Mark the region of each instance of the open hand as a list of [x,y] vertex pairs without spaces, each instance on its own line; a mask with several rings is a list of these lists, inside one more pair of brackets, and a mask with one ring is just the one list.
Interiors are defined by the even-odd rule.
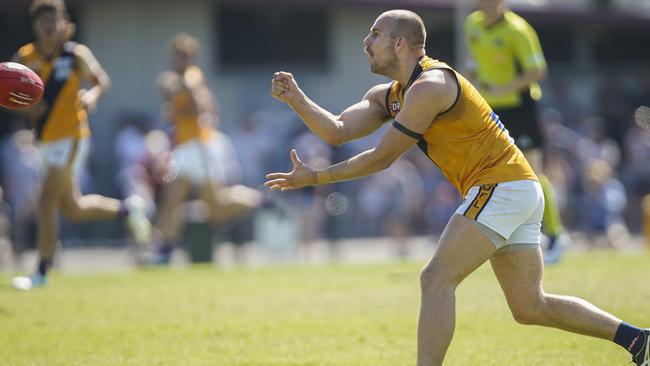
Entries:
[[279,190],[283,191],[296,189],[311,185],[315,185],[317,182],[316,173],[302,162],[298,157],[295,149],[291,149],[290,155],[293,165],[292,171],[288,173],[271,173],[266,175],[267,180],[264,184],[272,190]]

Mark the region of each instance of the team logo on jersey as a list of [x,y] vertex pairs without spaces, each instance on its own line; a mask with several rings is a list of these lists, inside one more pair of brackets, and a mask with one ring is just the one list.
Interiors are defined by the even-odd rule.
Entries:
[[395,101],[391,103],[389,107],[390,111],[396,113],[400,111],[401,107],[401,105],[399,101]]
[[54,76],[55,80],[60,81],[68,79],[73,69],[73,64],[74,60],[69,57],[61,57],[55,62],[54,69]]

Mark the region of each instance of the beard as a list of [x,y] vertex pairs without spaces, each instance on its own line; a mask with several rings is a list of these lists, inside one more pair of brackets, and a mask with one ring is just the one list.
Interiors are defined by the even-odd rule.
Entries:
[[398,63],[397,56],[393,50],[388,50],[386,56],[383,60],[379,60],[375,57],[371,57],[370,62],[370,68],[373,73],[385,76],[389,76],[392,70],[396,70]]

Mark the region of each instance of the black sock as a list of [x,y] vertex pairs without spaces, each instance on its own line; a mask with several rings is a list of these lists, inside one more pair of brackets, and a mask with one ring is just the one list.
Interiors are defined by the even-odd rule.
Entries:
[[549,241],[548,245],[547,250],[552,250],[555,246],[557,242],[557,236],[553,236],[549,235],[548,237]]
[[166,241],[158,248],[159,253],[162,255],[166,256],[170,256],[174,249],[174,247],[173,243]]
[[619,326],[614,337],[613,341],[624,348],[633,355],[637,354],[641,349],[643,347],[644,339],[642,339],[643,334],[641,329],[633,326],[623,321]]
[[51,265],[51,260],[42,258],[39,261],[38,267],[37,270],[40,275],[45,276],[46,276],[47,272],[49,269]]

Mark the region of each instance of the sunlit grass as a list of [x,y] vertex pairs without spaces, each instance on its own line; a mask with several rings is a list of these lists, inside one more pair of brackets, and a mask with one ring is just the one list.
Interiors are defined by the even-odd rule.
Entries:
[[[365,265],[283,266],[250,269],[242,268],[222,270],[211,267],[195,267],[182,270],[143,270],[129,273],[81,275],[55,274],[47,287],[30,292],[17,292],[6,285],[0,288],[0,365],[369,365],[414,365],[419,294],[419,271],[421,262]],[[517,325],[511,317],[490,267],[485,265],[460,286],[457,298],[457,329],[447,360],[447,365],[585,365],[623,365],[629,361],[625,351],[610,343],[549,329]],[[650,255],[593,252],[569,257],[559,265],[547,269],[544,280],[547,291],[580,296],[630,322],[650,327]]]

